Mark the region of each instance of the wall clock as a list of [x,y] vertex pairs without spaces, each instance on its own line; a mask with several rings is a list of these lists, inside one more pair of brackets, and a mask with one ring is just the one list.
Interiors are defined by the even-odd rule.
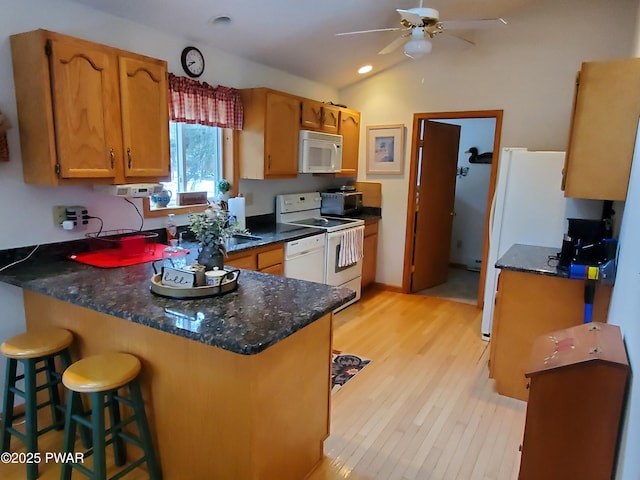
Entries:
[[188,46],[183,49],[181,56],[182,67],[187,75],[194,78],[201,76],[204,71],[205,63],[203,54],[196,47]]

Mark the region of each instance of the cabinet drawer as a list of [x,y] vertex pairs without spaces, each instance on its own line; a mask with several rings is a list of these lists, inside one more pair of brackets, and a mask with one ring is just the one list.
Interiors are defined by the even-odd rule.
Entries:
[[284,260],[284,247],[280,247],[275,249],[259,253],[257,257],[257,268],[262,271],[266,268],[278,264],[282,264]]
[[262,269],[260,269],[260,272],[275,275],[280,275],[280,276],[284,274],[284,271],[283,264],[281,263]]
[[254,253],[249,255],[238,256],[236,257],[230,256],[225,262],[226,265],[244,269],[253,270],[257,270],[257,266],[256,257]]
[[379,222],[375,221],[377,222],[371,223],[365,223],[365,227],[364,234],[365,238],[367,236],[373,235],[378,233],[378,228]]

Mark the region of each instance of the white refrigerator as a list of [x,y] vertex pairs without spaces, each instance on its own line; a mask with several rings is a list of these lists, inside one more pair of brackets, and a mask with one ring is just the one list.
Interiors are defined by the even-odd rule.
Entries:
[[483,314],[481,327],[482,339],[489,340],[495,303],[495,298],[499,269],[495,268],[496,261],[515,243],[539,246],[561,248],[563,236],[566,231],[566,201],[561,186],[565,152],[529,151],[525,148],[503,148],[500,155],[496,186],[490,214],[489,247],[485,282]]

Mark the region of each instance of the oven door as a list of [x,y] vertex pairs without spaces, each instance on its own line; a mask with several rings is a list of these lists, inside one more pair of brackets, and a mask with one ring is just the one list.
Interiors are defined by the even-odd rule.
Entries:
[[[334,286],[341,286],[358,278],[358,283],[362,273],[362,260],[361,258],[353,264],[341,267],[339,265],[339,257],[342,246],[342,240],[345,232],[353,229],[348,229],[335,232],[329,232],[327,235],[327,250],[326,255],[327,259],[326,266],[326,284]],[[363,226],[356,227],[356,229],[364,229]]]

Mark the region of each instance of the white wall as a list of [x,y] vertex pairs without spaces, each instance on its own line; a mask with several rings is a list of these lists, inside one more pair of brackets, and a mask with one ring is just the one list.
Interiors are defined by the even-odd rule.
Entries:
[[[619,237],[618,269],[607,322],[619,325],[622,331],[632,372],[630,383],[623,434],[619,453],[616,479],[621,480],[635,480],[640,478],[640,458],[638,454],[640,443],[640,380],[638,380],[640,364],[640,253],[638,249],[640,239],[640,150],[637,150],[633,160],[628,190]],[[634,57],[640,57],[640,8],[638,8],[634,49]],[[636,139],[636,146],[640,148],[640,139]]]
[[[83,205],[88,207],[90,214],[104,218],[105,229],[138,228],[141,222],[133,207],[122,199],[93,192],[89,187],[51,187],[26,185],[23,181],[9,35],[39,28],[43,28],[166,60],[171,71],[181,76],[180,55],[182,48],[192,42],[64,0],[25,0],[17,1],[1,0],[2,12],[0,16],[0,110],[8,116],[15,128],[8,131],[10,158],[9,163],[0,163],[0,249],[81,238],[85,232],[67,232],[53,225],[52,205]],[[218,84],[239,88],[261,86],[274,88],[310,98],[337,99],[337,92],[332,88],[229,55],[203,45],[197,45],[205,55],[207,68],[202,80],[214,85]],[[24,329],[24,313],[20,289],[0,283],[0,304],[4,310],[0,322],[0,341]],[[164,219],[145,219],[145,228],[161,228]],[[298,184],[294,179],[290,184],[301,188],[315,185],[314,180],[303,179]],[[269,191],[269,186],[260,189],[260,201],[273,196],[277,191]],[[0,377],[4,374],[4,360],[0,358]],[[186,224],[186,216],[182,216],[177,223]],[[276,184],[276,188],[282,188],[282,184]]]
[[359,181],[381,181],[383,202],[382,219],[380,226],[377,282],[400,287],[402,282],[403,250],[406,219],[408,169],[411,143],[413,114],[419,112],[438,112],[503,109],[502,146],[520,146],[535,150],[566,150],[575,75],[583,61],[628,56],[631,50],[636,12],[637,0],[566,0],[562,2],[540,0],[506,18],[509,23],[505,28],[476,32],[477,47],[456,47],[436,37],[431,55],[417,61],[406,60],[396,68],[384,71],[340,92],[340,101],[362,112],[363,134],[367,125],[404,123],[407,127],[405,174],[401,176],[367,175],[365,169],[365,134],[361,139],[360,150]]

